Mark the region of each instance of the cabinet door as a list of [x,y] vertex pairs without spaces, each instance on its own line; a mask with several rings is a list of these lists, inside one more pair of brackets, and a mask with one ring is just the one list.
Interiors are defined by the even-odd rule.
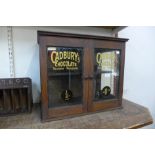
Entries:
[[90,81],[89,79],[89,89],[90,87],[89,98],[88,111],[95,111],[109,109],[115,108],[121,106],[122,94],[122,88],[123,82],[122,84],[123,77],[123,73],[124,53],[124,47],[122,43],[109,41],[94,41],[94,46],[91,50],[91,64],[89,72],[91,79]]
[[43,37],[43,41],[41,45],[41,55],[40,55],[42,67],[41,69],[42,87],[42,104],[43,114],[42,112],[43,119],[50,119],[56,117],[62,117],[70,115],[79,114],[87,111],[87,103],[88,81],[86,81],[84,77],[87,73],[87,61],[85,61],[86,54],[88,50],[85,45],[86,45],[86,41],[82,39],[54,37]]

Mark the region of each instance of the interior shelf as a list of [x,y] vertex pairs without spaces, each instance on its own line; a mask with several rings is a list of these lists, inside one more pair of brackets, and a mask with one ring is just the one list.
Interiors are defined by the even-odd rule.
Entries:
[[96,71],[95,74],[105,74],[114,73],[112,71]]
[[57,72],[58,73],[50,72],[49,71],[48,76],[69,76],[69,75],[73,76],[78,75],[82,75],[82,73],[78,72],[73,72],[67,73],[69,72],[63,72],[59,73]]

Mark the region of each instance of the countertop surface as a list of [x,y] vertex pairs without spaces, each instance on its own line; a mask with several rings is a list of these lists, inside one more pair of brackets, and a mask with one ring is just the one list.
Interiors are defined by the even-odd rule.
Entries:
[[122,103],[122,108],[109,111],[99,112],[98,112],[91,114],[69,118],[68,118],[61,120],[52,121],[43,123],[41,122],[40,113],[40,109],[38,105],[34,105],[32,113],[28,114],[21,114],[14,116],[0,117],[0,128],[7,129],[14,129],[12,128],[21,129],[29,129],[27,128],[34,129],[40,129],[44,128],[55,129],[113,129],[134,128],[139,128],[153,123],[153,120],[151,115],[148,109],[147,108],[124,99]]

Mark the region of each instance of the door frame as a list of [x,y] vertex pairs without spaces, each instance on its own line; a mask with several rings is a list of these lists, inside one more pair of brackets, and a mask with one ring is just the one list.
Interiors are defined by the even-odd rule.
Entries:
[[[40,36],[39,40],[40,48],[40,66],[41,86],[41,92],[42,112],[42,120],[49,120],[55,118],[61,118],[70,115],[79,114],[87,112],[87,107],[88,89],[88,82],[86,77],[88,76],[88,69],[87,69],[89,61],[86,59],[88,50],[87,46],[87,40],[83,39],[75,38],[65,38],[61,36]],[[82,60],[83,70],[82,77],[81,77],[83,81],[83,95],[82,104],[77,105],[65,106],[59,107],[49,108],[48,85],[48,81],[47,60],[47,47],[51,47],[50,46],[60,47],[64,46],[65,47],[79,47],[83,48],[83,56]]]
[[[121,107],[122,103],[123,87],[124,71],[125,53],[125,46],[124,42],[109,41],[103,40],[94,40],[91,47],[90,52],[91,50],[91,55],[90,57],[91,61],[90,65],[91,65],[89,69],[89,75],[92,77],[89,81],[89,90],[88,106],[88,110],[89,112],[93,112],[101,110],[117,108]],[[94,49],[97,48],[101,48],[106,49],[119,50],[121,52],[120,59],[120,66],[119,83],[118,88],[119,86],[119,94],[118,98],[114,99],[110,99],[97,101],[93,101],[93,93],[94,87],[93,82],[94,78]]]

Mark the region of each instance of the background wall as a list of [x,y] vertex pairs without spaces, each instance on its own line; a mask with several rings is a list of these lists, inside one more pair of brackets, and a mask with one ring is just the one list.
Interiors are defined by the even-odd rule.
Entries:
[[[37,31],[39,30],[55,32],[64,32],[68,33],[85,34],[95,35],[106,36],[110,36],[112,35],[110,30],[106,30],[98,28],[90,27],[56,27],[52,26],[54,27],[13,27],[13,34],[14,52],[15,72],[15,76],[18,77],[29,77],[32,79],[33,85],[32,90],[33,88],[33,102],[39,102],[40,98],[40,75],[39,56],[39,49],[37,41]],[[0,78],[8,78],[10,77],[9,70],[9,61],[8,48],[7,31],[7,27],[0,27]]]
[[[154,85],[155,77],[155,27],[128,27],[123,30],[119,32],[119,37],[122,37],[129,38],[129,39],[128,43],[127,41],[126,50],[125,70],[124,85],[124,98],[145,106],[148,107],[155,121],[155,83]],[[154,128],[155,128],[155,123],[151,125],[147,127]]]
[[8,46],[7,35],[7,31],[6,27],[0,27],[0,78],[10,77],[8,76],[10,76],[9,71],[9,61],[8,57],[9,59]]

